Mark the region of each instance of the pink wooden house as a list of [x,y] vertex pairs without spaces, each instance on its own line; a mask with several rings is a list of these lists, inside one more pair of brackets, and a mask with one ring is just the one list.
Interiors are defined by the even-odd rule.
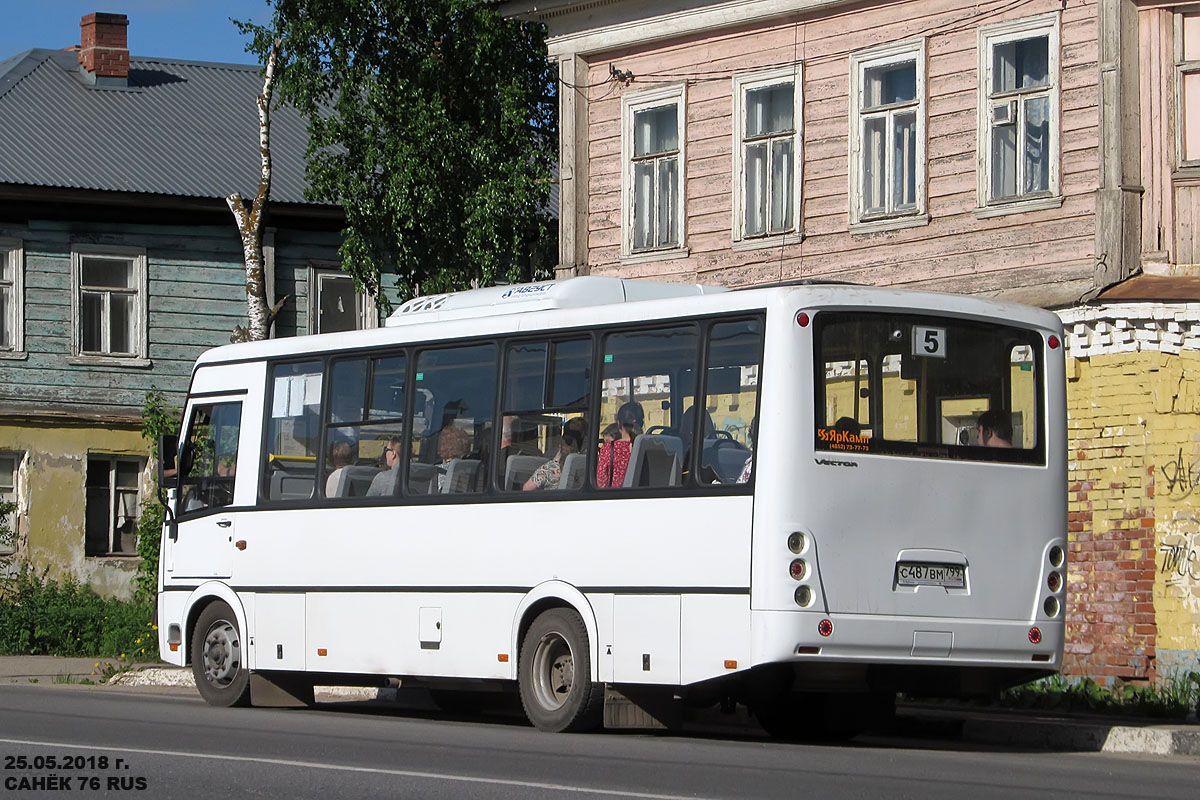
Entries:
[[738,285],[802,278],[839,279],[1002,296],[1046,306],[1064,306],[1139,272],[1146,262],[1163,274],[1169,264],[1200,262],[1200,193],[1200,124],[1189,129],[1183,119],[1200,119],[1200,33],[1200,6],[1121,0],[940,0],[850,3],[833,0],[676,0],[672,2],[518,0],[502,4],[505,13],[544,21],[561,80],[561,274],[612,274]]

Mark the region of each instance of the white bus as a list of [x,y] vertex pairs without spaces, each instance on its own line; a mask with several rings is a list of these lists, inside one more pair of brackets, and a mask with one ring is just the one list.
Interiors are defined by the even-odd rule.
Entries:
[[170,478],[158,605],[162,658],[194,669],[201,695],[215,705],[311,702],[312,684],[400,680],[429,687],[440,705],[459,708],[486,690],[516,688],[532,724],[553,731],[668,723],[681,704],[745,703],[771,733],[802,736],[856,708],[886,707],[896,693],[968,695],[988,692],[1060,670],[1063,650],[1066,534],[1065,391],[1061,324],[1052,312],[982,299],[846,285],[806,284],[739,290],[586,277],[414,299],[392,314],[385,328],[226,346],[204,353],[194,368],[180,441],[163,441],[165,461],[178,449],[178,474]]

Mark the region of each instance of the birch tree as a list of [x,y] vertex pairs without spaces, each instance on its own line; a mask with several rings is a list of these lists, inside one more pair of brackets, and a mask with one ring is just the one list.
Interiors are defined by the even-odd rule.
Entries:
[[260,179],[256,194],[251,202],[247,202],[239,192],[233,192],[226,199],[240,233],[246,276],[246,288],[248,307],[248,327],[236,326],[230,340],[234,342],[266,340],[271,326],[287,297],[272,306],[267,296],[262,241],[264,213],[270,194],[272,174],[272,165],[270,141],[270,110],[276,82],[276,70],[282,47],[282,40],[274,37],[266,54],[263,88],[256,101],[259,121]]

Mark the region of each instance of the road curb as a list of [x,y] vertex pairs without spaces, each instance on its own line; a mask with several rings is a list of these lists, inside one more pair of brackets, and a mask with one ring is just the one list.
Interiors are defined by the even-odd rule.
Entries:
[[1132,753],[1174,756],[1200,756],[1200,730],[1190,726],[1156,725],[1140,726],[1118,725],[1089,722],[1061,721],[1038,719],[995,719],[969,717],[963,720],[962,738],[967,741],[1051,750],[1072,750],[1114,753]]

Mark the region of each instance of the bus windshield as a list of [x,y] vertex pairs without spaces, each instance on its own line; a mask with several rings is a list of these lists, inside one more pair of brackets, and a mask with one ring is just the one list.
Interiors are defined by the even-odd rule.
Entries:
[[1045,464],[1041,414],[1041,339],[1037,333],[1018,328],[961,319],[897,313],[823,312],[814,318],[816,410],[815,446],[819,450]]

